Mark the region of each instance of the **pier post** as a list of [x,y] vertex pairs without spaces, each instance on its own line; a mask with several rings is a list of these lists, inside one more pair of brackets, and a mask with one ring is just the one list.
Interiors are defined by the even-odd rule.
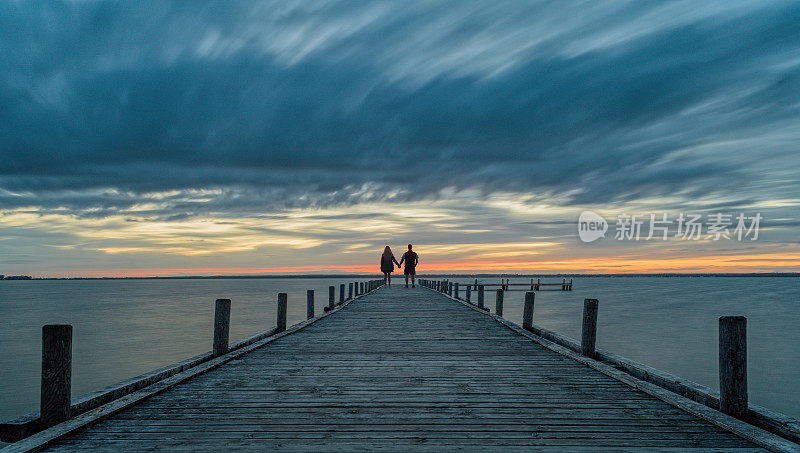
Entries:
[[449,282],[448,287],[448,295],[452,297],[453,293],[453,282]]
[[571,291],[572,291],[573,279],[571,278],[568,286],[568,290]]
[[325,311],[329,311],[333,309],[335,306],[335,287],[333,286],[329,286],[329,297],[328,306],[324,308]]
[[338,304],[340,305],[344,302],[345,298],[345,286],[344,284],[340,284],[339,300]]
[[534,290],[537,291],[540,289],[540,279],[537,278],[537,280]]
[[71,370],[72,348],[72,325],[45,325],[42,329],[42,358],[40,408],[41,426],[45,428],[55,425],[70,418],[71,404]]
[[503,315],[504,290],[499,288],[496,292],[496,303],[495,312],[497,315],[502,317]]
[[360,282],[360,294],[362,294],[363,295],[365,291],[363,290],[365,289],[364,286],[364,282]]
[[213,355],[217,356],[222,355],[228,352],[229,342],[229,333],[230,319],[231,303],[231,299],[216,299],[215,304],[214,333],[213,342]]
[[282,332],[286,330],[287,310],[287,293],[278,293],[277,311],[277,315],[276,332]]
[[533,322],[535,292],[526,292],[525,295],[523,315],[523,329],[527,330],[531,330]]
[[353,299],[353,284],[352,282],[348,284],[348,300]]
[[359,290],[359,282],[354,282],[354,289],[356,296],[360,296],[361,294]]
[[484,299],[484,285],[478,285],[477,292],[478,290],[477,299],[477,304],[478,308],[484,309],[485,308]]
[[742,316],[724,316],[719,318],[719,374],[720,396],[720,410],[729,415],[739,418],[744,418],[748,411],[746,332],[746,318]]
[[314,296],[314,290],[307,290],[307,319],[311,319],[315,316],[314,309],[314,303],[315,305]]
[[564,291],[566,290],[566,279],[564,279],[566,278],[562,279],[562,286],[561,290]]
[[460,283],[456,282],[454,284],[454,297],[457,299],[459,299],[459,284]]
[[581,344],[581,353],[585,356],[592,358],[595,357],[596,336],[598,305],[598,299],[584,299],[584,305]]
[[471,285],[469,284],[467,284],[466,289],[465,300],[466,302],[471,303]]

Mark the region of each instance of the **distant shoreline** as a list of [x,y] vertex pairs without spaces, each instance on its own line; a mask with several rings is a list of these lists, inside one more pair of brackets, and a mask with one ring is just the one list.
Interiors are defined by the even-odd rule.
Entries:
[[[490,274],[486,273],[466,274],[442,273],[420,273],[428,277],[463,278],[633,278],[637,277],[668,278],[713,277],[800,277],[800,272],[791,272],[789,273],[652,273],[630,274],[589,274],[571,273],[549,274],[516,274],[502,273]],[[203,276],[160,276],[138,277],[33,277],[29,280],[7,280],[10,281],[59,280],[124,280],[193,279],[326,279],[347,277],[364,278],[371,278],[378,274],[356,273],[358,274],[304,274],[282,275],[225,275]]]

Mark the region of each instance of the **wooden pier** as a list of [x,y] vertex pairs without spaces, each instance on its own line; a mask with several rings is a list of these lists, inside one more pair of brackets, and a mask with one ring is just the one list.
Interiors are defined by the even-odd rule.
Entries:
[[[135,451],[159,449],[174,451],[268,450],[303,451],[353,450],[428,451],[472,450],[637,451],[644,449],[715,451],[734,449],[741,451],[800,451],[799,444],[641,379],[595,358],[594,344],[580,353],[545,338],[531,322],[525,329],[471,303],[453,298],[453,283],[422,280],[423,288],[387,287],[373,282],[345,298],[342,288],[338,302],[332,289],[327,312],[315,318],[311,302],[309,320],[229,348],[225,339],[215,336],[215,353],[202,361],[10,445],[5,451]],[[225,324],[226,302],[218,302],[216,324]],[[285,313],[286,296],[279,297],[278,309]]]

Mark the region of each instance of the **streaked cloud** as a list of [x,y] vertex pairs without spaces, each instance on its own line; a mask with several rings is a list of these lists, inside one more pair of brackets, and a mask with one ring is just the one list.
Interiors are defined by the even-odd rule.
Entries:
[[[603,213],[762,210],[766,219],[764,244],[750,254],[772,255],[774,246],[797,247],[792,225],[800,221],[799,197],[800,144],[800,5],[795,2],[545,2],[345,1],[182,2],[164,0],[137,2],[94,1],[6,2],[0,5],[0,251],[15,268],[44,273],[46,263],[77,261],[82,268],[152,263],[165,269],[185,269],[188,258],[222,260],[228,268],[257,268],[261,259],[282,260],[285,268],[300,269],[303,260],[317,259],[326,266],[357,266],[384,243],[418,242],[458,269],[462,260],[480,259],[485,267],[505,254],[509,266],[527,254],[545,254],[528,264],[576,266],[603,267],[591,254],[628,257],[642,268],[658,268],[617,243],[588,250],[575,242],[573,223],[583,208]],[[681,251],[657,248],[666,261],[689,246],[669,243]],[[724,245],[704,246],[694,251],[710,257]],[[764,258],[752,261],[772,270],[777,261]],[[198,269],[220,267],[194,260]]]

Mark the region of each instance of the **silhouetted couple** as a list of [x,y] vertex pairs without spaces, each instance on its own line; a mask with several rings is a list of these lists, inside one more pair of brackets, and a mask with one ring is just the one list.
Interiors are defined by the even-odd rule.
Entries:
[[409,275],[411,279],[412,288],[415,287],[415,268],[419,260],[418,256],[412,249],[412,244],[408,244],[408,250],[403,255],[399,263],[397,262],[389,246],[386,246],[382,255],[380,265],[381,271],[384,275],[384,283],[390,286],[391,282],[391,274],[394,270],[394,266],[401,267],[405,263],[404,271],[405,281],[405,286],[408,287]]

